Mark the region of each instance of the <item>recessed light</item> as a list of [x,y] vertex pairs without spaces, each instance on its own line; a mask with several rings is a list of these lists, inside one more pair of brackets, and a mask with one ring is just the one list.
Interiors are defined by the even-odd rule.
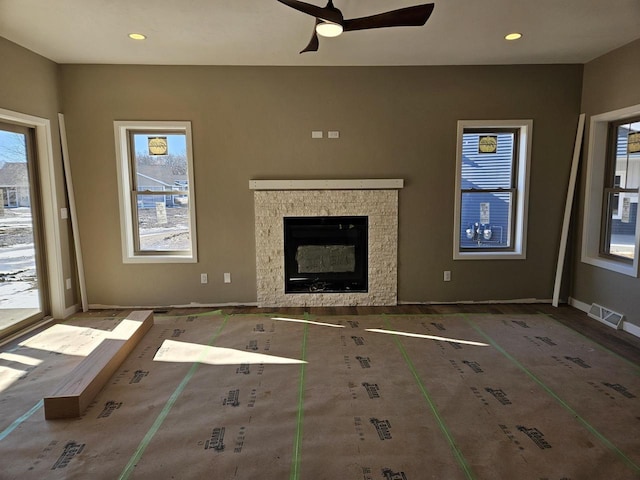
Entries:
[[507,34],[504,38],[507,40],[516,40],[521,38],[523,34],[515,32],[513,33]]
[[145,40],[146,38],[146,36],[142,34],[138,33],[131,33],[127,36],[129,36],[129,38],[136,40]]

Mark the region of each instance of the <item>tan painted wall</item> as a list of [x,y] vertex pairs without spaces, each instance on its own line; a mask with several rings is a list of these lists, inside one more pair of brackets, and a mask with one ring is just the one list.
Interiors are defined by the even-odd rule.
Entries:
[[[51,121],[53,155],[55,167],[56,197],[59,208],[67,206],[64,184],[57,115],[59,111],[58,65],[49,60],[0,37],[0,108],[47,119]],[[72,278],[75,286],[75,267],[69,221],[60,221],[60,241],[62,253],[63,279]],[[72,308],[78,301],[75,288],[65,291],[65,300],[66,308]]]
[[[611,52],[585,65],[582,104],[582,109],[587,115],[587,127],[590,116],[640,104],[640,90],[638,86],[640,79],[640,39],[632,43]],[[586,304],[597,303],[624,314],[631,323],[640,325],[640,279],[627,276],[596,267],[580,262],[582,222],[582,213],[584,209],[584,187],[586,183],[586,165],[582,169],[579,211],[579,222],[575,231],[575,252],[572,296]],[[588,149],[588,135],[585,141],[585,153],[582,158],[586,161]]]
[[[307,178],[404,178],[407,186],[400,193],[399,242],[399,300],[421,302],[468,300],[551,299],[564,203],[580,102],[582,66],[397,67],[393,68],[367,67],[193,67],[62,65],[61,70],[62,101],[68,129],[90,304],[155,305],[198,303],[251,302],[256,301],[253,201],[248,179]],[[191,120],[194,140],[199,263],[178,265],[124,265],[121,260],[120,233],[113,128],[113,120],[173,120]],[[527,261],[452,261],[456,121],[460,119],[523,119],[534,119],[528,247]],[[311,140],[311,130],[340,130],[340,140]],[[198,283],[201,271],[209,273],[209,285]],[[442,282],[443,269],[452,271],[452,282]],[[233,284],[222,284],[223,272],[231,272]]]

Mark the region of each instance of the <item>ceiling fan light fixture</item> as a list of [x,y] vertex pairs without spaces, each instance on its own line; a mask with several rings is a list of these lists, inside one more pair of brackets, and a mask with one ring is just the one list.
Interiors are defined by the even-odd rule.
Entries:
[[506,35],[504,38],[509,41],[516,40],[520,39],[522,36],[522,34],[517,32],[513,32]]
[[323,20],[316,25],[316,33],[324,37],[336,37],[340,35],[343,31],[342,25],[332,22]]
[[128,37],[134,40],[145,40],[146,38],[147,37],[143,34],[139,33],[130,33],[129,32]]
[[319,37],[336,37],[344,31],[354,31],[393,27],[424,26],[434,9],[434,3],[416,5],[358,18],[345,19],[341,11],[335,7],[332,0],[328,0],[326,6],[322,7],[299,0],[276,0],[280,3],[315,19],[314,31],[308,45],[300,53],[317,51],[319,46]]

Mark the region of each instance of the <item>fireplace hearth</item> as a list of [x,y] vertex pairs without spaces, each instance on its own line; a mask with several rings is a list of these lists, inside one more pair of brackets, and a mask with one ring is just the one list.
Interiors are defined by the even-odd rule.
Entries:
[[368,216],[315,216],[313,217],[284,217],[284,229],[285,293],[327,293],[368,292]]

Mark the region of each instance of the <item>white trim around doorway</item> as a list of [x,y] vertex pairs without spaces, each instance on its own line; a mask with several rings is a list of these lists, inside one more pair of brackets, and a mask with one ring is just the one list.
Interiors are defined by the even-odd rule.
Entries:
[[52,317],[59,319],[65,318],[68,311],[66,307],[62,258],[60,227],[58,213],[58,205],[52,140],[51,123],[49,119],[29,115],[0,108],[0,120],[32,128],[36,130],[36,149],[38,161],[40,186],[42,195],[42,207],[46,255],[46,263],[48,275],[48,290]]

